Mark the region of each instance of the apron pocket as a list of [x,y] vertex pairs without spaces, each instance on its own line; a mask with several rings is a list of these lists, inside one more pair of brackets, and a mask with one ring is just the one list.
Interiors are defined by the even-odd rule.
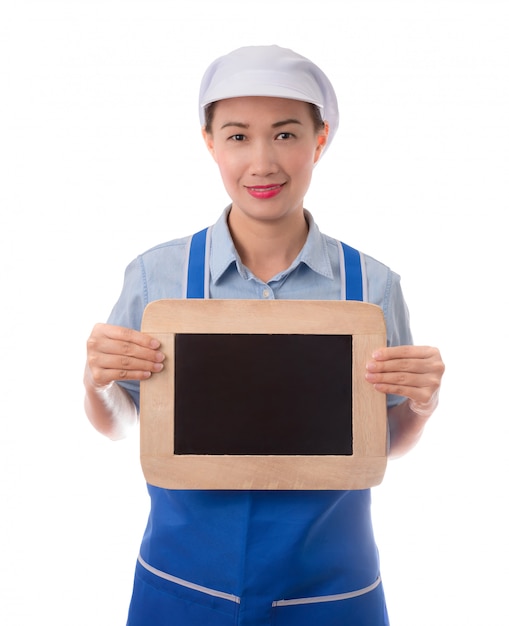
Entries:
[[187,586],[166,579],[148,570],[138,562],[136,568],[134,585],[127,626],[187,626],[191,624],[202,624],[208,626],[233,626],[237,624],[239,605],[235,600],[227,599],[219,592],[219,596],[209,594],[196,589],[194,585]]
[[305,598],[300,600],[278,601],[272,604],[272,626],[308,626],[315,624],[322,626],[389,626],[383,590],[380,578],[373,585],[359,592],[321,598]]

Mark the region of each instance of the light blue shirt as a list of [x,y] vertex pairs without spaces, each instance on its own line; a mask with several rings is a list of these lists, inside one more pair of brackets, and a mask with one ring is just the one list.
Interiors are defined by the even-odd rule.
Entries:
[[[292,264],[267,282],[260,280],[243,264],[236,250],[227,225],[228,207],[211,229],[209,297],[217,299],[275,299],[328,300],[341,299],[340,263],[337,240],[320,232],[310,213],[305,211],[310,230],[305,244]],[[182,298],[185,273],[187,269],[187,254],[190,236],[160,244],[140,255],[129,264],[126,270],[122,292],[108,319],[108,323],[140,330],[143,311],[149,302],[160,299]],[[412,344],[408,312],[401,289],[399,276],[383,264],[364,253],[366,279],[367,301],[381,307],[385,316],[388,346]],[[122,383],[139,408],[139,382],[127,381]],[[388,396],[388,407],[397,404],[403,399],[397,396]]]

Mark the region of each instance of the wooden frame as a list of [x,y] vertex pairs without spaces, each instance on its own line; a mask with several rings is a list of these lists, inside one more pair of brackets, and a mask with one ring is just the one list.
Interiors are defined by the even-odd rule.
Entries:
[[[172,489],[299,489],[303,490],[326,489],[363,489],[379,484],[383,478],[387,461],[387,421],[385,397],[364,380],[365,366],[374,349],[386,344],[385,323],[381,309],[375,305],[355,301],[245,300],[184,299],[154,301],[145,308],[141,330],[160,340],[162,351],[166,354],[165,369],[141,384],[140,452],[143,471],[147,482],[156,486]],[[311,335],[352,335],[352,405],[353,455],[254,455],[174,454],[174,391],[175,335],[184,333],[302,334]]]

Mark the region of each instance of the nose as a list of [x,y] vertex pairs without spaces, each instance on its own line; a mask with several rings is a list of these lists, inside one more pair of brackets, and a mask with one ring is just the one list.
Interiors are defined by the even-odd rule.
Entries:
[[252,176],[265,177],[278,172],[279,168],[277,164],[277,160],[275,147],[272,142],[260,141],[253,145],[251,155],[249,172]]

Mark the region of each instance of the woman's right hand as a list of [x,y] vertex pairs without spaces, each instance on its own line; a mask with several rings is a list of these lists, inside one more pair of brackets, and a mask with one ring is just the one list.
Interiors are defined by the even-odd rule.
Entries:
[[98,323],[94,327],[90,336],[87,341],[87,366],[85,375],[91,385],[99,389],[105,388],[115,381],[128,380],[144,380],[163,369],[164,354],[159,350],[161,344],[158,340],[138,331],[120,326]]

